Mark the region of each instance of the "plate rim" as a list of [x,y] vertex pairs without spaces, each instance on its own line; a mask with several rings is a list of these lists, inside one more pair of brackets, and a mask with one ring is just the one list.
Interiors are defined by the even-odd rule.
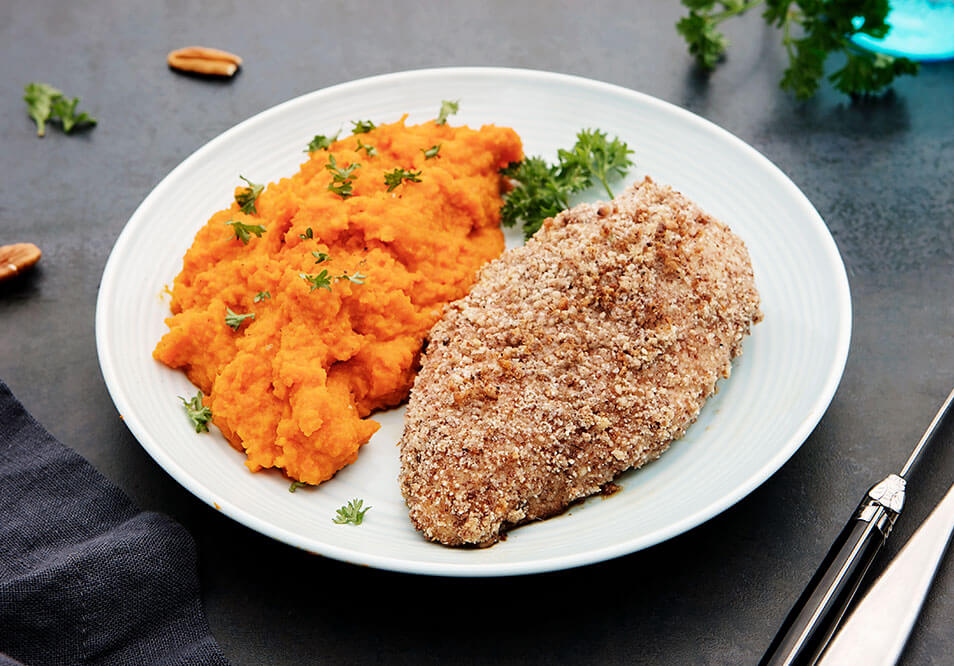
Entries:
[[[828,409],[843,375],[849,351],[852,325],[851,297],[846,268],[830,230],[805,194],[783,171],[754,147],[722,127],[686,109],[656,97],[620,85],[581,76],[537,69],[481,66],[423,68],[376,75],[343,82],[299,95],[256,113],[207,141],[167,173],[146,195],[124,225],[111,250],[102,273],[95,311],[95,340],[100,369],[109,394],[125,424],[140,445],[165,472],[197,498],[250,529],[307,552],[358,565],[398,572],[437,576],[468,577],[508,576],[550,572],[610,560],[667,541],[726,511],[765,482],[789,460],[809,436]],[[111,362],[110,339],[107,325],[110,306],[107,297],[116,281],[114,277],[123,250],[133,239],[135,223],[164,192],[178,173],[190,167],[248,125],[264,121],[298,105],[307,105],[317,98],[351,92],[383,82],[451,76],[506,77],[514,81],[532,79],[536,82],[559,83],[627,97],[656,108],[723,137],[754,159],[763,168],[781,177],[780,182],[804,206],[825,250],[825,258],[837,275],[831,293],[839,314],[835,323],[834,359],[818,396],[800,425],[770,459],[731,492],[662,528],[615,544],[566,555],[520,562],[498,562],[466,564],[447,562],[428,562],[356,551],[323,541],[318,551],[308,539],[260,519],[225,498],[215,498],[200,480],[152,441],[127,400],[116,368]]]

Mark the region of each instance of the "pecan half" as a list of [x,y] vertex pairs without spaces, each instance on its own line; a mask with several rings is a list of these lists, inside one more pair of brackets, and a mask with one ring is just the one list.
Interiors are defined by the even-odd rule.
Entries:
[[242,58],[237,55],[222,50],[198,46],[193,46],[172,51],[168,54],[167,61],[170,67],[183,71],[209,75],[232,76],[242,63]]
[[41,258],[41,250],[35,245],[31,243],[20,243],[10,245],[0,246],[0,280],[2,280],[13,277],[32,266]]

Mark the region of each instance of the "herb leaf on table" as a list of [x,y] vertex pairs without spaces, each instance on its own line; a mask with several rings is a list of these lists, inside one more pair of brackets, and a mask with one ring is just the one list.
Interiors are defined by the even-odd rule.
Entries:
[[31,82],[24,87],[25,94],[23,98],[28,107],[28,114],[34,121],[37,127],[37,137],[45,137],[46,123],[50,121],[58,120],[64,132],[68,134],[78,125],[97,125],[97,120],[84,112],[77,114],[76,109],[80,98],[67,99],[61,91],[48,84],[37,82]]

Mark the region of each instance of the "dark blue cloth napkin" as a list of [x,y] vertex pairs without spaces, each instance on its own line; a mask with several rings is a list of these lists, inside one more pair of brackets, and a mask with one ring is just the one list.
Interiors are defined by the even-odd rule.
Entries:
[[140,511],[123,492],[113,485],[80,456],[61,444],[31,417],[0,380],[0,666],[19,663],[35,666],[70,664],[228,664],[211,635],[198,597],[197,560],[195,543],[183,527],[164,515]]

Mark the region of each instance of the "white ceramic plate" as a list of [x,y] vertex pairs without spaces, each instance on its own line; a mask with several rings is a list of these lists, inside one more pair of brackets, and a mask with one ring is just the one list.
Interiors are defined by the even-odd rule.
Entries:
[[[682,109],[635,91],[580,78],[525,70],[464,68],[414,71],[354,81],[302,96],[256,115],[203,146],[169,174],[142,203],[119,236],[105,268],[96,313],[97,349],[106,384],[127,426],[159,465],[199,498],[256,531],[309,551],[349,562],[405,572],[458,576],[512,575],[566,568],[608,559],[653,545],[698,525],[743,498],[779,468],[809,435],[831,400],[843,370],[850,336],[850,298],[844,266],[825,224],[801,191],[760,153],[726,131]],[[452,122],[477,126],[487,123],[511,126],[522,136],[526,152],[554,159],[557,148],[571,146],[578,130],[592,126],[622,137],[635,151],[630,181],[645,175],[674,186],[731,226],[750,249],[765,318],[745,343],[744,354],[689,432],[656,462],[621,477],[622,491],[607,499],[592,498],[561,516],[514,530],[507,540],[489,549],[451,549],[427,542],[410,525],[396,481],[403,408],[377,415],[383,427],[362,450],[358,461],[318,488],[288,492],[289,481],[277,473],[248,473],[243,459],[218,432],[198,436],[189,425],[177,396],[196,393],[183,374],[153,361],[151,351],[167,329],[168,301],[162,294],[181,268],[181,258],[210,214],[229,204],[239,172],[261,183],[293,174],[304,157],[303,148],[316,133],[332,133],[357,118],[389,123],[409,112],[409,123],[434,118],[442,99],[461,99],[460,112]],[[336,509],[355,496],[373,507],[360,527],[333,524]],[[518,232],[507,242],[520,243]]]

